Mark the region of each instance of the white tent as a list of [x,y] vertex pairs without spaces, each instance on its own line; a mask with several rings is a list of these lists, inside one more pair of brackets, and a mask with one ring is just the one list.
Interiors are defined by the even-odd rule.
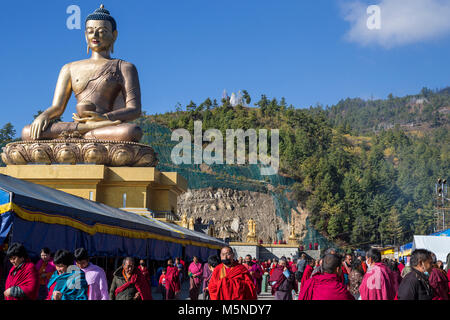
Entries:
[[419,249],[426,249],[432,252],[436,255],[437,259],[442,261],[446,263],[447,256],[450,252],[450,237],[444,236],[414,236],[413,246],[412,250]]

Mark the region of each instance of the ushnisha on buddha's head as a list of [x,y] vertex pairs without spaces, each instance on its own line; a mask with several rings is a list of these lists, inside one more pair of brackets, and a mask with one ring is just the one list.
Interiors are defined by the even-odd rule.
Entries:
[[85,24],[86,29],[85,34],[87,45],[87,53],[90,49],[94,52],[114,52],[114,43],[117,38],[118,34],[116,27],[116,23],[115,19],[111,16],[109,11],[105,9],[103,5],[102,5],[97,9],[94,12],[87,16]]

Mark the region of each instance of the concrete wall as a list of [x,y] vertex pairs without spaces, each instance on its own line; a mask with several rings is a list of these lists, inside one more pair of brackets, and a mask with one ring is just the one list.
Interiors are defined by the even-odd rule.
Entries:
[[265,260],[269,259],[278,258],[278,259],[284,256],[287,258],[296,259],[298,258],[298,254],[299,252],[298,247],[275,246],[270,245],[272,246],[263,246],[259,247],[259,250],[260,260]]
[[251,258],[255,258],[258,260],[260,259],[258,247],[257,245],[253,245],[249,244],[248,245],[242,244],[237,245],[233,244],[229,244],[233,249],[235,252],[235,258],[237,259],[240,257],[246,258],[244,257],[249,254],[253,257]]
[[[295,259],[299,258],[300,251],[297,246],[281,245],[260,245],[249,243],[243,243],[231,242],[230,245],[234,250],[236,255],[236,260],[240,257],[246,258],[244,257],[249,254],[257,259],[261,261],[264,260],[276,258],[280,259],[283,255],[287,258]],[[316,260],[319,259],[320,254],[320,250],[306,250],[305,253]]]

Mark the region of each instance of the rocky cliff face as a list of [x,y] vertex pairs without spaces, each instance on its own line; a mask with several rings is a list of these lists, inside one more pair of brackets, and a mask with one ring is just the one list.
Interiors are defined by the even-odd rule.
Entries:
[[[283,235],[282,239],[287,241],[289,236],[289,222],[283,221],[281,217],[277,216],[274,202],[271,194],[249,191],[245,191],[223,188],[208,188],[204,189],[190,189],[178,198],[178,215],[182,216],[185,212],[188,218],[192,217],[197,221],[205,225],[213,223],[215,236],[221,238],[230,238],[231,241],[236,241],[245,242],[248,231],[247,222],[251,217],[256,223],[256,230],[257,240],[261,239],[265,243],[270,243],[277,239],[277,230],[281,230]],[[301,214],[292,210],[291,214],[294,216],[295,230],[298,237],[301,238],[306,234],[305,222],[306,216],[300,208],[296,208]]]

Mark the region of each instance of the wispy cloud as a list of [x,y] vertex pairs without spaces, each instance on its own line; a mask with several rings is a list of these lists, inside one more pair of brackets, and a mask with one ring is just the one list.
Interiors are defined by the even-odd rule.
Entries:
[[348,41],[357,43],[364,46],[373,45],[377,45],[388,48],[423,42],[440,38],[445,36],[450,35],[450,0],[382,0],[377,3],[374,1],[369,5],[379,5],[381,12],[381,28],[370,30],[367,26],[367,21],[370,15],[367,12],[368,2],[359,1],[342,2],[341,6],[343,18],[350,23],[350,30],[346,33],[345,37]]

